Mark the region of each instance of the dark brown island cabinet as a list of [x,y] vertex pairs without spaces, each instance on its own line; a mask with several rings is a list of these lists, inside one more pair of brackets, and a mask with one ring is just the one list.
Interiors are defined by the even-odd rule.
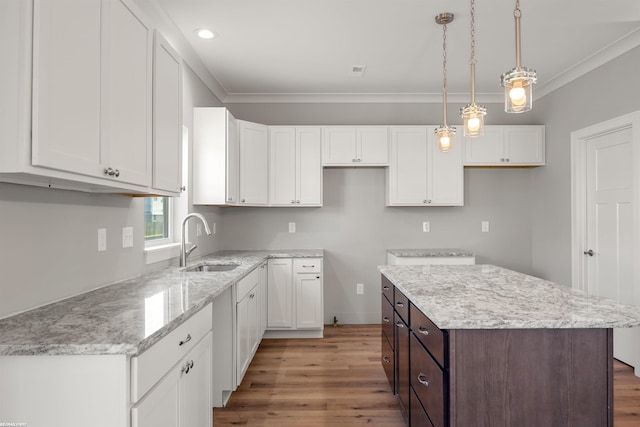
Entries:
[[574,329],[440,329],[383,275],[382,280],[382,345],[381,360],[391,387],[396,394],[408,427],[561,427],[565,426],[586,427],[612,426],[612,329],[602,328]]

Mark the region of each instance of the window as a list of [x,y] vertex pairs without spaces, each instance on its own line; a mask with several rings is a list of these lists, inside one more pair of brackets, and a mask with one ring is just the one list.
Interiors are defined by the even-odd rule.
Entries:
[[145,197],[144,202],[145,230],[145,242],[162,240],[170,238],[169,227],[169,223],[170,219],[169,215],[170,209],[170,202],[168,197]]

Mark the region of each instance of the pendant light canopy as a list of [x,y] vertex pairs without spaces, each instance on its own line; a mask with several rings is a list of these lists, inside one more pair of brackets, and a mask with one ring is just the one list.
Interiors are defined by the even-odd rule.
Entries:
[[447,123],[447,85],[446,62],[446,45],[447,25],[453,21],[454,17],[453,13],[441,13],[435,17],[435,22],[443,26],[443,125],[441,125],[435,129],[435,133],[437,140],[437,144],[441,151],[445,152],[449,150],[453,143],[453,136],[455,135],[456,131],[455,127],[449,126]]
[[464,123],[464,136],[471,137],[481,136],[484,132],[484,116],[486,115],[487,111],[486,107],[475,103],[475,68],[476,64],[475,47],[475,0],[471,0],[471,11],[470,15],[471,19],[471,51],[470,58],[471,80],[471,103],[460,109],[460,115],[463,119]]
[[516,34],[516,67],[508,71],[501,76],[501,84],[505,89],[505,111],[508,113],[523,113],[531,110],[532,106],[532,85],[537,81],[536,71],[532,69],[521,67],[521,19],[520,0],[516,0],[514,13]]

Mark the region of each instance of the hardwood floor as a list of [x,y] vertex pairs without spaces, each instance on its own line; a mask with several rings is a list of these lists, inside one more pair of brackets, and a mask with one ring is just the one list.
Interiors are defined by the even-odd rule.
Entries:
[[[336,328],[330,327],[325,328],[325,339],[313,339],[263,340],[240,387],[233,394],[226,408],[217,408],[213,411],[214,427],[243,425],[250,426],[357,426],[363,424],[388,427],[403,427],[404,423],[396,400],[392,393],[380,364],[380,325],[344,325]],[[640,378],[634,376],[632,368],[614,360],[614,427],[640,427]]]

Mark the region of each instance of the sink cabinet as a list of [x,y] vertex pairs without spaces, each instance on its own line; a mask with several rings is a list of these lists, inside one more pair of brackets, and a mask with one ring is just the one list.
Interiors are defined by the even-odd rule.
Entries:
[[264,310],[264,304],[263,279],[262,268],[258,267],[242,279],[236,285],[236,385],[240,384],[259,345],[264,333],[264,322],[262,321]]

